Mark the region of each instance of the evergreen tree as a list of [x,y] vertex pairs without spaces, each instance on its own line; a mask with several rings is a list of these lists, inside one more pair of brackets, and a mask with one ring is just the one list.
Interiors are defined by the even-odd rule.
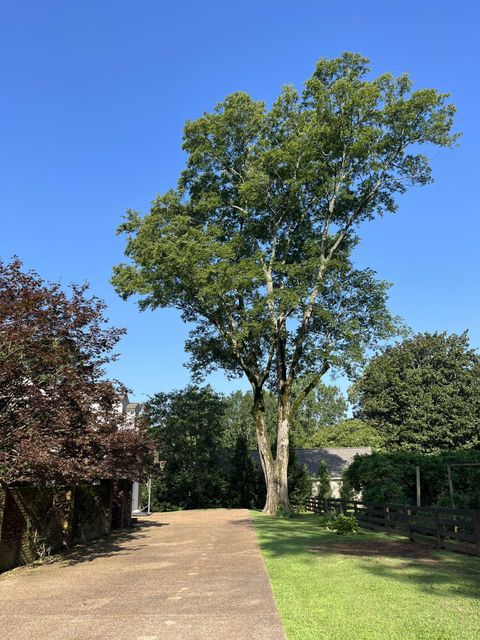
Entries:
[[331,485],[331,476],[325,461],[321,460],[320,462],[318,471],[316,476],[317,486],[317,496],[321,499],[326,499],[331,498],[332,494]]
[[258,466],[252,458],[249,448],[247,439],[245,435],[239,435],[231,458],[229,470],[229,489],[231,506],[247,508],[251,508],[257,504],[257,499],[259,491],[259,470]]
[[289,458],[288,479],[288,487],[290,499],[290,503],[293,510],[297,512],[305,509],[308,500],[312,495],[312,479],[306,465],[300,466],[298,462],[295,450],[291,449]]

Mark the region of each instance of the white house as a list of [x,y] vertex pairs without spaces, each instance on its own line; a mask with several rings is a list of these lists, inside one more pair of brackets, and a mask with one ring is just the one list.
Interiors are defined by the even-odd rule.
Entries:
[[[123,416],[123,429],[135,429],[142,405],[139,403],[131,403],[127,395],[122,397],[118,405],[117,411]],[[138,481],[133,481],[132,486],[132,505],[131,503],[132,513],[138,513],[141,509],[141,485]]]

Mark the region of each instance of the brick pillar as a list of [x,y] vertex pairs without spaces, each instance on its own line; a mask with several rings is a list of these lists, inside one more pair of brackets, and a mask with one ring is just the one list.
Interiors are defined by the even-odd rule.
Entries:
[[64,489],[61,494],[57,494],[54,498],[58,505],[60,512],[61,538],[61,544],[63,548],[69,548],[72,542],[73,526],[75,502],[75,486],[69,486]]
[[124,527],[132,527],[131,514],[132,494],[133,486],[133,482],[130,481],[125,479],[124,484]]

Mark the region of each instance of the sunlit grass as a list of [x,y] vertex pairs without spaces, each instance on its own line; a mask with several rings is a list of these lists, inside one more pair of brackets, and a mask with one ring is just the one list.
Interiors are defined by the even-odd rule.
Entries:
[[342,537],[319,529],[317,516],[306,515],[288,519],[266,517],[254,512],[254,522],[278,607],[289,640],[472,640],[480,639],[480,559],[447,552],[439,552],[396,537],[371,532]]

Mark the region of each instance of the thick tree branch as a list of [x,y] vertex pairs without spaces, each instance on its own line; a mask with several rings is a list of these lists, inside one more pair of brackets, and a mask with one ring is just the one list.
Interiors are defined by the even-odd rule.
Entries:
[[330,367],[329,362],[324,362],[324,363],[320,371],[315,374],[313,378],[309,381],[296,397],[294,401],[291,406],[289,414],[289,420],[291,420],[294,416],[305,399],[309,394],[319,383],[321,379],[327,372]]

